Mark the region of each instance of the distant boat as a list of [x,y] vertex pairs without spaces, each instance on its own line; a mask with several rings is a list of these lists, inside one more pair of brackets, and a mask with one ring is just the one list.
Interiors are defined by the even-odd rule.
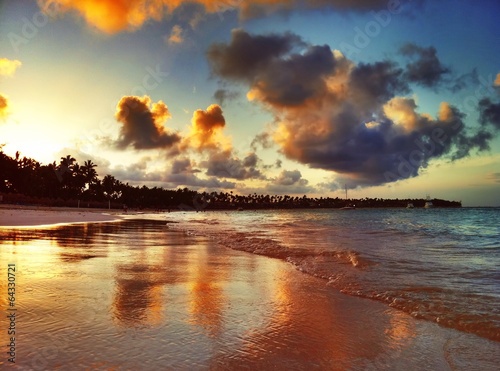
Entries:
[[348,198],[347,197],[347,186],[345,186],[346,200],[346,206],[342,207],[341,210],[351,210],[356,209],[355,205],[351,205],[347,203]]
[[429,194],[426,199],[426,201],[424,207],[425,208],[433,208],[434,206],[431,200],[430,199]]
[[413,209],[414,207],[413,203],[409,202],[411,203],[408,203],[406,208],[409,209]]

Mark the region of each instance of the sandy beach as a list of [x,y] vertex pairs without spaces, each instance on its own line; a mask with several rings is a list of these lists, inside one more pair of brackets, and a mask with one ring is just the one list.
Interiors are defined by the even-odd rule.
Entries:
[[61,224],[74,223],[99,222],[112,221],[121,219],[122,214],[119,210],[96,209],[72,208],[31,207],[26,206],[0,205],[0,227],[12,227],[35,226]]
[[[322,280],[302,273],[286,262],[221,247],[206,238],[169,230],[162,221],[124,220],[119,223],[96,223],[42,227],[35,232],[11,227],[17,221],[18,225],[101,221],[114,220],[119,214],[102,215],[100,211],[9,209],[1,208],[0,224],[11,223],[9,227],[0,227],[0,275],[6,276],[7,263],[15,263],[20,278],[17,284],[19,320],[15,365],[9,364],[5,355],[0,360],[0,366],[15,369],[100,369],[139,370],[143,369],[214,370],[258,369],[263,370],[372,370],[431,369],[438,370],[493,369],[500,360],[497,343],[416,319],[404,313],[377,302],[343,295],[330,287]],[[0,295],[0,308],[7,309],[6,294]],[[1,330],[0,343],[8,344],[7,332]],[[1,318],[0,328],[7,328],[6,319]]]

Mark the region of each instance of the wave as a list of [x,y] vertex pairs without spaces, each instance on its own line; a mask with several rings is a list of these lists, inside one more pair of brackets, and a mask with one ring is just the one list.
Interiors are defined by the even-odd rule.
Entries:
[[[272,238],[270,232],[252,228],[245,232],[234,230],[237,226],[224,222],[218,223],[197,221],[195,228],[182,222],[174,225],[167,223],[168,228],[181,230],[190,234],[208,237],[221,246],[258,255],[279,259],[293,264],[297,269],[305,274],[324,279],[328,285],[348,295],[361,297],[382,302],[393,308],[403,311],[416,318],[435,322],[442,326],[472,333],[491,340],[500,341],[500,311],[490,310],[497,307],[498,299],[487,295],[471,295],[431,285],[417,285],[409,286],[395,285],[384,279],[380,279],[380,274],[388,274],[389,261],[384,261],[379,258],[375,259],[345,246],[325,246],[312,248],[313,244],[303,247],[286,245],[276,237]],[[432,272],[433,266],[428,266],[400,257],[395,264],[398,269],[406,270],[409,265],[414,272]],[[294,222],[287,223],[287,229],[294,230]],[[282,223],[276,223],[275,228],[283,228]],[[375,272],[381,264],[385,265]],[[397,234],[391,230],[388,234]],[[301,223],[300,230],[305,226]]]

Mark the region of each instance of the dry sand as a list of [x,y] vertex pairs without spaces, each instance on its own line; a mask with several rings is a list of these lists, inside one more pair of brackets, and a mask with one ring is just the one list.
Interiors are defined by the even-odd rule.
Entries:
[[16,226],[20,227],[27,226],[35,226],[59,224],[81,223],[90,222],[102,222],[118,220],[122,218],[122,213],[116,210],[97,209],[69,208],[38,207],[34,206],[30,207],[13,205],[0,205],[0,227],[11,227]]

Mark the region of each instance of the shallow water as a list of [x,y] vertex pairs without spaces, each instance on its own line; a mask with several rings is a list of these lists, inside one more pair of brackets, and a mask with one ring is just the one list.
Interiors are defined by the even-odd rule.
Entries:
[[[494,369],[500,360],[499,343],[440,327],[429,321],[415,321],[411,316],[380,303],[341,294],[323,279],[300,273],[292,264],[226,248],[219,243],[272,249],[301,249],[302,269],[311,255],[299,233],[292,234],[289,227],[271,229],[272,223],[301,224],[292,213],[270,216],[264,229],[254,220],[263,218],[256,213],[210,214],[175,213],[154,216],[162,221],[131,220],[118,223],[83,224],[42,228],[0,229],[0,277],[6,277],[7,263],[16,263],[16,303],[18,311],[16,341],[16,370],[151,370],[156,369],[189,370],[200,369],[233,370],[237,369],[322,370],[451,369]],[[344,254],[312,254],[341,267],[355,267],[354,260],[364,261],[364,255],[353,250],[354,258]],[[7,344],[6,319],[0,318],[0,343]],[[324,242],[310,237],[311,249],[324,252]],[[0,308],[7,308],[5,282],[1,282]],[[12,367],[3,354],[0,358],[0,369]],[[200,236],[180,229],[192,225]],[[165,218],[174,218],[181,223],[165,225]],[[215,241],[210,228],[215,228],[220,239]],[[368,257],[365,270],[376,265]]]
[[184,213],[171,219],[181,222],[170,227],[184,229],[196,234],[211,236],[222,245],[236,249],[282,259],[290,262],[303,272],[328,280],[329,284],[345,293],[381,301],[419,318],[437,322],[441,325],[476,334],[500,342],[500,208],[464,208],[460,209],[364,209],[347,211],[331,210],[252,211],[236,213]]

